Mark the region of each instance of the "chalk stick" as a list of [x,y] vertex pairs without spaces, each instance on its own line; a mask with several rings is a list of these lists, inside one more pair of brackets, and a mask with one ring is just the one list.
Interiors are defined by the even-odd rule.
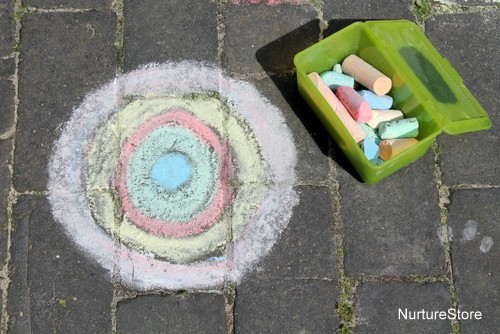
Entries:
[[368,137],[363,141],[362,145],[363,151],[368,160],[373,161],[377,159],[379,155],[379,146],[373,138]]
[[350,113],[355,120],[359,122],[364,123],[368,122],[372,116],[372,111],[367,102],[351,87],[342,86],[337,89],[336,95],[338,98]]
[[342,71],[341,64],[336,64],[332,67],[332,71],[339,73],[343,74],[342,73]]
[[403,139],[395,139],[383,140],[379,145],[379,157],[384,160],[387,160],[399,154],[408,148],[418,143],[418,140],[414,138],[407,138]]
[[391,108],[393,103],[393,99],[391,96],[385,95],[380,96],[368,90],[361,90],[357,92],[367,101],[370,106],[372,110],[386,110]]
[[375,129],[379,128],[380,124],[386,122],[400,120],[404,118],[404,116],[402,112],[398,110],[372,110],[372,117],[370,121],[366,123],[374,129]]
[[373,139],[376,141],[380,142],[380,139],[375,129],[364,123],[359,123],[359,124],[366,134],[367,139],[368,137]]
[[331,90],[335,91],[341,86],[345,86],[354,87],[354,78],[334,71],[327,71],[320,74],[320,75],[323,80],[329,87]]
[[416,137],[418,134],[418,128],[419,124],[416,118],[407,118],[401,120],[393,121],[382,123],[379,127],[378,132],[381,139],[386,139],[409,138]]
[[307,75],[314,84],[330,106],[336,114],[347,130],[358,144],[362,140],[366,137],[366,134],[357,122],[354,120],[346,109],[331,90],[321,78],[318,73],[314,72]]
[[343,73],[352,76],[358,82],[378,95],[384,95],[388,93],[392,87],[392,80],[389,78],[362,59],[355,55],[347,56],[342,63],[342,69]]

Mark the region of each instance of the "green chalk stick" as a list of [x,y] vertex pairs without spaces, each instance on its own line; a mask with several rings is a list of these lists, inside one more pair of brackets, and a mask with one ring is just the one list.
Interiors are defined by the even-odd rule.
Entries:
[[380,139],[378,135],[375,130],[366,124],[364,123],[359,123],[359,124],[366,134],[366,137],[372,138],[372,139],[380,141]]
[[379,126],[378,133],[381,139],[390,139],[411,138],[415,138],[418,134],[418,129],[419,125],[416,118],[408,118],[400,120],[387,122],[384,123]]

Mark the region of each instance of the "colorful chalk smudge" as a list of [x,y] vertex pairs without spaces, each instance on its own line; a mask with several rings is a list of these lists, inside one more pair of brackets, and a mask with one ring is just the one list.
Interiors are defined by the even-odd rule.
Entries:
[[123,285],[141,290],[159,289],[221,288],[226,280],[237,282],[269,251],[287,225],[298,197],[293,188],[295,181],[296,150],[292,136],[279,110],[271,104],[249,83],[228,78],[219,68],[200,63],[184,61],[177,63],[151,64],[117,78],[100,89],[88,95],[72,115],[55,145],[49,164],[49,197],[54,217],[81,248],[111,273],[118,274]]

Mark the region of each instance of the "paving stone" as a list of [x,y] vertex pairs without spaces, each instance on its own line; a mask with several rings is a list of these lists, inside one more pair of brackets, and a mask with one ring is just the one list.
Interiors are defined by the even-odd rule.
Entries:
[[4,80],[9,79],[14,75],[15,71],[15,60],[12,56],[12,58],[2,59],[0,59],[0,80]]
[[377,0],[344,0],[340,1],[325,1],[323,7],[323,19],[328,22],[328,27],[323,35],[328,36],[346,26],[356,21],[388,19],[405,19],[413,21],[416,20],[410,9],[411,0],[392,0],[384,1],[383,5]]
[[269,79],[267,78],[255,83],[258,90],[277,107],[281,110],[285,117],[286,122],[292,133],[294,138],[298,153],[298,159],[296,171],[299,182],[314,182],[323,181],[327,179],[329,171],[329,160],[328,156],[329,142],[329,136],[326,130],[298,92],[296,76],[292,75],[281,76],[275,75]]
[[497,331],[500,325],[500,269],[498,262],[500,255],[500,210],[498,204],[500,200],[500,189],[467,190],[453,191],[451,195],[451,202],[449,209],[448,221],[453,231],[454,239],[452,246],[452,261],[454,268],[455,285],[457,289],[459,308],[464,311],[480,311],[482,315],[482,320],[461,320],[462,333],[493,333]]
[[13,83],[11,81],[0,78],[0,135],[7,131],[13,126],[14,122],[14,103],[15,91]]
[[79,8],[77,9],[83,8],[87,9],[92,8],[108,8],[112,5],[112,0],[87,0],[83,1],[75,0],[23,0],[23,5],[36,7],[43,8]]
[[319,22],[316,11],[311,5],[288,5],[270,6],[266,5],[238,6],[228,5],[224,13],[226,21],[224,46],[228,69],[233,72],[245,74],[265,71],[270,72],[278,72],[293,69],[293,57],[297,53],[318,41],[319,35]]
[[[449,319],[423,320],[421,315],[419,320],[410,320],[410,316],[415,318],[414,314],[423,310],[428,312],[439,311],[447,312],[450,307],[450,298],[447,285],[442,283],[428,284],[402,283],[389,282],[387,283],[370,283],[364,284],[357,288],[356,299],[357,325],[354,332],[358,334],[366,333],[377,334],[403,333],[407,334],[418,333],[451,333],[451,323]],[[403,318],[407,315],[408,319]]]
[[247,281],[237,287],[237,296],[235,304],[235,333],[334,333],[338,328],[340,323],[335,308],[337,295],[334,282],[321,280],[255,280]]
[[440,228],[440,210],[438,204],[438,194],[433,175],[433,153],[429,150],[423,157],[374,185],[369,186],[356,180],[346,171],[339,167],[339,175],[341,202],[341,216],[345,229],[345,262],[348,276],[375,275],[383,275],[444,274],[444,253],[443,248],[436,234]]
[[68,239],[61,227],[53,219],[47,198],[40,196],[21,196],[15,206],[12,240],[12,256],[8,305],[10,333],[96,333],[111,332],[111,321],[110,306],[113,295],[113,288],[109,278],[110,274],[95,262],[91,260]]
[[155,62],[190,60],[216,62],[218,53],[217,12],[217,4],[213,1],[188,1],[177,0],[173,1],[164,1],[146,4],[142,1],[127,1],[124,8],[125,22],[124,34],[125,56],[125,67],[126,71],[134,69],[140,65]]
[[415,18],[410,9],[411,0],[391,0],[381,6],[380,1],[374,0],[364,1],[366,0],[356,0],[354,1],[345,0],[341,1],[325,1],[323,8],[323,20],[327,22],[328,26],[322,34],[327,37],[355,22],[360,21],[372,20],[403,19],[415,21]]
[[114,77],[116,53],[114,47],[116,24],[115,14],[109,12],[92,12],[88,13],[56,13],[28,14],[23,17],[22,46],[20,69],[20,103],[15,156],[15,174],[14,181],[17,190],[43,190],[46,186],[47,178],[46,165],[54,141],[60,133],[63,123],[68,120],[72,110],[79,105],[85,95]]
[[10,189],[10,172],[8,164],[11,163],[12,140],[5,140],[0,142],[0,269],[4,266],[7,258],[8,250],[8,246],[7,242],[8,236],[8,210],[7,212],[8,204],[8,197]]
[[475,184],[500,184],[500,171],[497,167],[497,157],[500,153],[500,112],[497,105],[500,100],[500,78],[490,73],[499,73],[500,55],[497,49],[497,42],[500,38],[500,31],[498,27],[498,13],[494,12],[432,16],[426,23],[426,34],[442,56],[448,58],[452,65],[461,76],[465,84],[490,116],[494,126],[486,131],[451,136],[442,134],[438,137],[441,148],[441,154],[443,177],[445,183],[450,184],[470,183]]
[[225,309],[224,298],[222,295],[210,294],[181,294],[177,295],[160,296],[158,295],[140,296],[135,298],[118,304],[117,313],[117,330],[119,334],[159,333],[227,333],[225,315]]
[[296,187],[300,197],[300,203],[294,208],[294,212],[289,224],[276,244],[271,251],[258,266],[249,279],[268,277],[291,278],[304,278],[335,279],[335,251],[333,225],[332,199],[328,189],[324,187]]
[[4,57],[9,55],[13,52],[15,23],[13,16],[14,0],[8,0],[1,3],[0,4],[0,57]]

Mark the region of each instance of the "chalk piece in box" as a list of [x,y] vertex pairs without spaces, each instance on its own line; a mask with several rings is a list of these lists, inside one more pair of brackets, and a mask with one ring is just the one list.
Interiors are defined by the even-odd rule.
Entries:
[[[444,131],[448,134],[456,134],[487,129],[492,125],[486,112],[463,84],[462,80],[446,59],[441,57],[416,24],[405,20],[356,22],[295,55],[294,62],[297,72],[298,87],[301,94],[347,157],[366,184],[374,184],[421,157],[429,148],[437,135]],[[331,69],[333,65],[338,63],[351,54],[357,55],[391,79],[393,86],[388,95],[392,96],[394,101],[393,108],[402,111],[405,118],[416,117],[419,125],[418,143],[392,158],[378,165],[372,164],[365,156],[362,150],[348,133],[331,108],[307,76],[311,72],[321,73]]]

